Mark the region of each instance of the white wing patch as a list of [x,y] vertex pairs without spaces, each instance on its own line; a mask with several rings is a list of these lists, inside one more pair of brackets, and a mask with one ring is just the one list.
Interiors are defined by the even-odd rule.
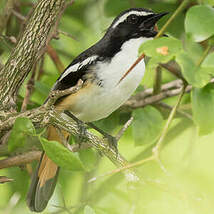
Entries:
[[60,81],[71,72],[75,72],[80,69],[84,66],[91,63],[93,61],[97,59],[99,57],[96,55],[89,57],[84,60],[73,65],[67,68],[61,76],[59,80],[57,81]]
[[154,14],[153,12],[139,11],[131,11],[127,13],[126,13],[119,18],[114,24],[112,27],[114,28],[118,25],[126,20],[128,16],[133,15],[131,14],[141,16],[145,16],[149,15]]

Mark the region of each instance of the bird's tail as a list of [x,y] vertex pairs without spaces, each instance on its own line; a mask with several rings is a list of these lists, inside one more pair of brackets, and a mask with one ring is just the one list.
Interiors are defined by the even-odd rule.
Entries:
[[[47,156],[44,152],[43,153],[40,159],[36,172],[33,174],[31,183],[29,191],[27,197],[27,203],[30,209],[35,212],[39,212],[43,211],[46,207],[54,191],[56,184],[59,171],[59,167],[50,159]],[[48,140],[55,141],[62,143],[62,136],[59,136],[59,134],[56,129],[52,126],[51,125],[48,129]],[[63,134],[65,139],[70,135],[68,133],[63,131],[62,134]]]

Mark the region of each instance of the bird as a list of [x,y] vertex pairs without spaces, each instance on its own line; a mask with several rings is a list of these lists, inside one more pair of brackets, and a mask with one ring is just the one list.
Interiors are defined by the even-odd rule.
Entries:
[[[166,12],[156,13],[149,9],[141,8],[131,8],[120,13],[113,21],[102,38],[99,41],[83,52],[72,61],[56,81],[51,91],[68,89],[74,86],[81,80],[83,84],[81,89],[75,93],[62,97],[54,103],[55,110],[59,112],[62,117],[66,117],[64,111],[68,111],[81,121],[86,122],[93,122],[105,118],[121,106],[133,93],[139,85],[145,72],[145,64],[143,59],[128,73],[127,72],[137,59],[139,47],[145,42],[154,38],[157,34],[155,26],[159,19],[169,13]],[[27,204],[31,211],[40,212],[45,209],[54,191],[59,173],[59,167],[43,152],[39,163],[35,173],[33,174],[27,198]],[[62,138],[59,134],[54,126],[49,126],[47,133],[48,140],[53,140],[62,143]],[[64,139],[68,139],[69,133],[62,131]]]

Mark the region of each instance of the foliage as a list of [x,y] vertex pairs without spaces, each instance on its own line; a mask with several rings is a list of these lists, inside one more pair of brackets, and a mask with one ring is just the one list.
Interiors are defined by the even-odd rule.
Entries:
[[[12,156],[22,152],[23,148],[31,141],[40,141],[44,150],[61,168],[57,190],[44,213],[55,213],[59,210],[63,213],[88,214],[116,214],[120,213],[129,214],[179,213],[188,214],[213,213],[213,185],[214,173],[212,169],[214,158],[213,154],[214,122],[214,90],[212,80],[214,72],[214,56],[213,49],[214,27],[214,2],[210,0],[193,0],[188,2],[180,13],[174,18],[164,33],[169,36],[149,41],[143,44],[139,51],[139,55],[145,53],[148,58],[146,75],[136,93],[142,93],[145,88],[151,88],[155,85],[167,83],[177,79],[174,75],[165,68],[162,68],[161,77],[157,78],[156,69],[159,63],[167,63],[171,61],[174,69],[179,70],[189,86],[193,89],[182,97],[182,101],[162,143],[160,156],[161,162],[166,170],[165,172],[160,162],[154,160],[138,167],[138,171],[141,181],[137,183],[130,183],[119,173],[111,172],[109,177],[105,173],[115,168],[107,158],[102,156],[93,149],[81,150],[77,153],[73,153],[63,146],[55,142],[48,141],[43,137],[40,130],[36,130],[29,118],[21,118],[17,119],[10,134],[7,153],[2,155],[0,159],[4,159],[6,155]],[[77,0],[71,6],[66,9],[60,21],[59,30],[59,39],[52,39],[50,45],[59,58],[53,58],[53,52],[46,52],[38,61],[34,69],[28,77],[19,92],[18,104],[20,109],[26,95],[28,82],[33,79],[34,85],[28,106],[28,110],[40,106],[45,100],[50,90],[60,73],[59,66],[66,66],[80,53],[94,43],[102,36],[112,20],[121,11],[134,6],[150,8],[157,12],[167,11],[171,13],[158,23],[158,29],[162,27],[183,1],[177,0],[144,1],[140,0]],[[133,122],[124,134],[119,142],[119,151],[131,162],[135,162],[151,156],[152,150],[163,132],[164,126],[171,110],[178,99],[177,95],[163,100],[145,107],[123,111],[118,110],[106,119],[96,122],[96,125],[111,134],[116,135],[130,117],[134,117]],[[1,184],[0,193],[0,213],[30,213],[25,202],[27,187],[30,180],[29,172],[35,169],[35,164],[27,164],[23,171],[18,167],[2,169],[0,175],[15,179],[12,183]],[[23,28],[23,24],[16,12],[12,14],[0,38],[0,62],[4,64],[15,46],[14,42]],[[17,1],[14,10],[25,16],[29,13],[35,1],[31,0]],[[2,1],[0,13],[2,13],[6,1]],[[167,91],[160,88],[157,96]],[[98,179],[88,184],[89,179],[94,177]]]
[[55,163],[59,166],[65,169],[76,171],[82,170],[84,169],[83,166],[82,162],[80,161],[77,154],[71,152],[62,145],[60,144],[56,141],[49,141],[44,138],[40,137],[40,140],[42,144],[44,150],[50,159],[54,160]]

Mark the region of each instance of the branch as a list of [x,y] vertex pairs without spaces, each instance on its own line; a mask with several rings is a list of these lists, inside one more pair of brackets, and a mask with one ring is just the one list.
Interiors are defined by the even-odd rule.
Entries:
[[124,133],[128,128],[130,126],[134,119],[135,118],[131,116],[129,120],[125,123],[121,129],[120,129],[115,138],[116,138],[116,139],[118,142]]
[[[0,125],[0,132],[7,131],[11,129],[15,121],[19,117],[27,117],[32,120],[32,121],[36,127],[41,128],[45,127],[51,124],[57,127],[66,131],[75,136],[81,136],[82,133],[79,127],[79,124],[73,121],[69,121],[62,118],[61,113],[55,111],[54,106],[55,101],[60,97],[70,93],[74,93],[81,88],[81,82],[76,86],[66,90],[62,91],[57,91],[51,92],[48,101],[42,106],[38,108],[19,113],[15,113],[8,115]],[[102,139],[85,130],[84,134],[84,138],[89,142],[87,143],[95,148],[101,153],[108,157],[115,165],[121,167],[127,165],[128,162],[113,148],[111,148],[104,138]],[[124,173],[128,179],[134,180],[138,180],[138,178],[133,171],[132,173],[128,171]]]
[[49,56],[50,56],[56,67],[59,73],[62,73],[64,70],[65,69],[63,64],[58,55],[54,49],[51,45],[48,45],[47,48],[47,52]]
[[[36,126],[41,126],[43,127],[48,124],[48,120],[45,119],[48,118],[48,111],[54,110],[50,108],[55,102],[58,98],[60,94],[62,96],[65,94],[73,93],[73,90],[78,90],[73,88],[71,88],[66,90],[59,92],[58,91],[51,93],[52,98],[49,98],[45,105],[38,108],[33,109],[18,113],[5,113],[4,111],[0,111],[0,118],[2,121],[2,123],[0,123],[0,132],[3,131],[7,131],[11,129],[17,117],[27,117],[33,121],[31,122],[34,122]],[[182,81],[180,80],[175,80],[170,82],[163,85],[162,85],[160,93],[156,95],[152,95],[153,93],[153,89],[151,88],[145,90],[136,94],[136,95],[131,97],[121,108],[125,111],[129,111],[134,109],[143,107],[147,105],[156,103],[166,98],[176,96],[181,92],[183,85]],[[191,91],[192,87],[192,86],[188,85],[186,88],[185,92],[187,93]],[[214,79],[212,79],[211,82],[214,82]],[[38,123],[40,122],[41,124]]]
[[[35,160],[39,160],[42,152],[37,150],[30,150],[32,151],[28,151],[22,154],[17,155],[15,156],[0,160],[0,169],[6,168],[23,165],[30,163]],[[77,144],[73,144],[73,145],[68,144],[67,147],[71,152],[77,152],[83,149],[86,149],[92,147],[90,144],[86,143],[82,143],[81,145]],[[1,152],[0,155],[0,156],[4,156],[9,155],[8,152],[8,148],[6,144],[4,147],[4,148],[0,145],[0,150]],[[1,149],[6,149],[6,151],[5,152],[1,151],[2,150]]]
[[[186,112],[179,109],[177,109],[176,113],[182,116],[187,118],[192,121],[193,121],[192,115]],[[161,102],[160,101],[157,105],[163,108],[167,109],[172,110],[173,107],[165,103]]]
[[182,88],[177,101],[175,105],[172,109],[166,123],[159,139],[156,145],[153,149],[153,153],[157,161],[158,160],[159,160],[160,151],[163,141],[164,140],[172,121],[177,110],[179,105],[180,105],[182,98],[185,92],[186,86],[185,84]]
[[7,168],[11,167],[18,166],[32,162],[34,160],[39,160],[42,152],[40,151],[32,151],[19,155],[12,157],[7,158],[2,160],[0,160],[0,169]]
[[[84,136],[88,142],[90,144],[99,151],[109,158],[115,165],[119,166],[123,166],[127,164],[127,161],[118,153],[112,148],[111,149],[105,139],[100,138],[96,136],[89,132],[90,131],[85,130]],[[52,111],[49,112],[50,118],[50,123],[66,131],[75,136],[77,136],[81,135],[81,131],[79,128],[78,124],[73,122],[68,122],[68,121],[63,119],[58,113],[52,110]]]
[[6,183],[7,182],[11,182],[15,180],[10,178],[9,178],[5,176],[0,176],[0,184]]
[[24,99],[22,103],[21,110],[21,111],[25,111],[27,108],[27,106],[30,100],[30,98],[33,92],[35,80],[36,70],[36,65],[34,65],[33,70],[31,76],[26,85],[26,90]]
[[155,76],[153,88],[153,93],[154,95],[159,93],[161,89],[162,72],[161,67],[159,66],[157,66],[155,70]]
[[53,28],[57,22],[57,18],[61,13],[64,7],[66,0],[39,0],[34,10],[27,20],[25,29],[17,43],[17,45],[13,50],[9,58],[4,67],[0,71],[0,102],[1,104],[0,109],[10,109],[15,106],[17,92],[20,86],[23,82],[25,78],[31,70],[34,64],[38,59],[40,57],[46,46],[48,39],[51,35]]
[[[168,84],[163,85],[161,88],[162,88],[162,90],[159,94],[155,95],[147,96],[145,99],[145,93],[144,91],[139,93],[136,95],[130,98],[122,107],[124,110],[129,111],[137,108],[141,108],[147,105],[156,103],[162,100],[170,97],[177,96],[182,90],[182,81],[175,80],[177,81],[173,81]],[[185,93],[187,93],[191,91],[192,90],[192,86],[188,85],[185,90]],[[163,89],[163,88],[171,86],[170,87],[170,88],[166,90]],[[146,93],[148,93],[147,91]]]

